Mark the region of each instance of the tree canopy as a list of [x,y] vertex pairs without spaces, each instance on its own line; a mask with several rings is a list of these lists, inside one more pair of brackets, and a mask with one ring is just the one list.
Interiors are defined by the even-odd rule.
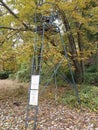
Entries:
[[[75,71],[75,75],[77,82],[82,82],[83,80],[84,67],[84,63],[88,58],[89,57],[97,51],[98,47],[98,1],[96,0],[71,0],[73,1],[67,0],[47,0],[44,2],[52,2],[52,4],[45,4],[39,3],[42,1],[34,0],[15,0],[17,1],[9,0],[0,0],[0,57],[1,69],[17,71],[19,67],[18,68],[19,64],[28,62],[29,63],[30,63],[30,59],[33,55],[33,49],[35,33],[34,31],[36,26],[34,22],[35,11],[36,12],[38,16],[39,19],[41,15],[46,15],[47,17],[51,11],[51,9],[57,11],[62,22],[64,28],[64,32],[62,36],[65,42],[65,43],[70,61],[72,64]],[[45,35],[45,48],[43,56],[44,60],[48,62],[48,59],[51,59],[54,55],[54,62],[57,63],[64,55],[63,50],[60,39],[57,34],[53,35],[49,35],[52,33],[50,29],[50,32],[46,32]],[[66,66],[66,59],[64,65]],[[13,63],[13,67],[11,67],[12,65]],[[37,24],[40,25],[40,23]]]

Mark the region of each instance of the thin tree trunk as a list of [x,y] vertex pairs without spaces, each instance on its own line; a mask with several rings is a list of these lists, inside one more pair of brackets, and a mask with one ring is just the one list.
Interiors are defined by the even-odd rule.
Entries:
[[[79,32],[77,32],[77,37],[78,45],[80,53],[80,59],[82,57],[81,53],[83,50],[81,40],[81,36]],[[84,75],[84,63],[82,59],[80,62],[82,74],[82,81],[84,81],[84,77],[83,79]]]

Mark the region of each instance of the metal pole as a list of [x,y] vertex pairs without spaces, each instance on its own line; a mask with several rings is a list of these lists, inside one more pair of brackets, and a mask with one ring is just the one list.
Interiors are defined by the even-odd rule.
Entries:
[[[75,91],[76,96],[79,104],[81,105],[81,101],[80,101],[79,94],[78,94],[78,89],[76,85],[72,70],[71,70],[71,66],[68,59],[68,55],[67,54],[66,48],[65,48],[64,41],[59,30],[60,38],[62,43],[62,45],[64,49],[65,56],[68,62],[68,66],[70,71],[71,77],[72,77],[73,87]],[[60,29],[59,29],[60,30]]]

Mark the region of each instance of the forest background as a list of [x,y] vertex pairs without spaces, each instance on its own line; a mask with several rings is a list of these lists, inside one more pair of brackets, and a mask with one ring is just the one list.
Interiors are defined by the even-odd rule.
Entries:
[[[64,31],[62,36],[64,40],[64,45],[66,46],[68,58],[71,65],[72,70],[74,74],[75,80],[78,84],[86,84],[91,85],[98,86],[98,0],[74,0],[70,1],[56,0],[58,1],[52,0],[46,0],[46,2],[55,2],[54,10],[58,10],[61,19],[63,24],[63,29]],[[34,33],[35,26],[34,19],[36,6],[38,1],[34,0],[5,0],[7,1],[0,0],[0,77],[1,79],[9,77],[13,79],[16,79],[22,82],[30,82],[31,60],[34,54],[34,47],[35,31]],[[60,38],[59,39],[58,34],[52,35],[51,32],[47,31],[44,38],[44,47],[42,67],[42,76],[45,77],[47,76],[48,81],[50,75],[47,75],[48,70],[50,67],[50,74],[53,73],[54,65],[57,65],[64,56],[64,53]],[[59,86],[67,86],[63,80],[60,80],[59,74],[62,70],[66,75],[71,80],[69,68],[68,69],[66,58],[57,73],[58,83]],[[51,8],[51,4],[46,5],[38,7],[37,14],[39,18],[41,14],[48,15],[50,10],[46,11]],[[37,42],[38,46],[40,46],[40,42]],[[39,39],[41,36],[39,33],[38,35]],[[37,24],[40,26],[40,23]]]

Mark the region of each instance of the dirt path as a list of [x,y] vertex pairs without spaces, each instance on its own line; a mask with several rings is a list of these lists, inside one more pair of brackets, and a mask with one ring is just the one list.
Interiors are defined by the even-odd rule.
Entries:
[[2,89],[5,88],[3,89],[8,88],[12,88],[12,87],[14,84],[15,83],[11,80],[6,79],[4,80],[0,80],[0,89]]
[[0,89],[4,89],[2,90],[6,89],[10,89],[11,90],[17,87],[20,87],[18,86],[23,84],[21,83],[16,82],[18,81],[8,80],[10,79],[6,79],[4,80],[0,80]]
[[11,80],[7,79],[4,80],[0,80],[0,100],[8,98],[13,96],[13,97],[19,94],[19,91],[21,94],[22,91],[25,92],[21,89],[25,89],[23,88],[24,84],[20,83],[19,83],[16,81]]
[[[38,126],[36,130],[98,130],[98,116],[97,114],[84,109],[82,111],[76,108],[73,110],[68,108],[70,107],[66,106],[65,106],[61,104],[56,105],[54,100],[50,99],[46,96],[47,97],[42,97],[39,102],[38,122]],[[26,114],[27,96],[27,89],[24,87],[26,91],[26,93],[24,93],[23,84],[20,84],[15,81],[7,80],[0,80],[0,93],[1,97],[3,95],[4,97],[0,99],[0,130],[25,130],[25,122]],[[33,126],[33,122],[31,119],[31,125],[29,125],[29,129],[27,130],[32,130]],[[34,113],[34,111],[31,111],[30,114],[31,117],[33,117]],[[18,105],[16,104],[14,103],[18,103]],[[22,89],[22,90],[20,89],[21,87]],[[7,97],[5,96],[6,94],[7,96]],[[2,89],[2,93],[1,91]]]

